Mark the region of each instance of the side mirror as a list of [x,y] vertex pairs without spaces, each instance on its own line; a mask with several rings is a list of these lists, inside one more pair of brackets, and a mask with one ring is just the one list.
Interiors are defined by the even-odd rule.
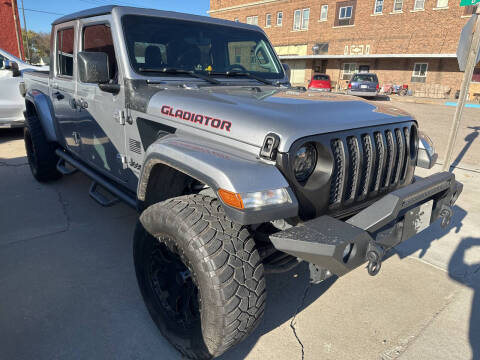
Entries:
[[108,83],[109,79],[109,72],[108,55],[103,52],[79,52],[77,56],[78,64],[78,72],[80,81],[84,83],[88,83],[103,84]]
[[283,68],[288,79],[288,81],[290,81],[291,73],[291,71],[289,65],[285,63],[282,63]]
[[5,68],[10,70],[12,71],[12,75],[13,77],[17,77],[21,76],[21,73],[19,69],[18,63],[11,61],[10,62]]

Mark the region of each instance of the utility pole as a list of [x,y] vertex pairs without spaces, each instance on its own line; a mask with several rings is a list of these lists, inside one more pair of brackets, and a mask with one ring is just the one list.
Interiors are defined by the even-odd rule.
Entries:
[[480,7],[477,5],[476,12],[473,16],[476,16],[476,22],[474,28],[474,32],[468,56],[463,79],[462,82],[459,97],[447,145],[447,150],[445,160],[443,166],[443,171],[449,171],[450,167],[455,143],[458,133],[460,123],[468,93],[478,54],[480,50],[480,22],[479,18],[480,14]]
[[23,0],[21,0],[22,10],[24,24],[25,32],[25,39],[27,51],[27,55],[29,60],[29,62],[31,62],[30,49],[29,50],[28,33],[27,24],[26,22],[24,6]]
[[16,9],[17,11],[17,5],[15,0],[11,0],[13,15],[14,22],[15,26],[15,30],[16,34],[17,42],[19,57],[20,58],[22,59],[21,43],[20,40],[19,32],[17,20]]

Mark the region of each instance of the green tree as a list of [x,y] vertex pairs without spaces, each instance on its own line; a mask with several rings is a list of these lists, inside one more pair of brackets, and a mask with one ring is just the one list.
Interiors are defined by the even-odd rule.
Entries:
[[[32,63],[38,63],[42,60],[47,63],[49,62],[50,50],[50,34],[43,32],[37,32],[30,30],[27,32],[22,28],[22,34],[25,51],[25,55],[28,56],[27,45],[28,42],[28,48],[30,52],[30,57],[29,61]],[[28,36],[28,41],[26,40]]]

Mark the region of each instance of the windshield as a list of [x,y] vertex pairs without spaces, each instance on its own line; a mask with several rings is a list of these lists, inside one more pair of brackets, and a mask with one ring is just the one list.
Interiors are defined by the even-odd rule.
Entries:
[[376,75],[370,74],[356,74],[358,75],[354,75],[351,81],[354,82],[376,82],[378,81]]
[[[192,71],[199,73],[221,73],[241,71],[269,79],[280,79],[284,77],[283,69],[264,34],[260,32],[233,27],[155,17],[132,15],[126,15],[122,19],[128,54],[132,68],[138,73],[151,76],[157,74],[148,70],[171,68]],[[172,76],[173,74],[160,73],[161,76]]]
[[313,80],[326,81],[330,80],[329,79],[329,76],[327,75],[314,75]]

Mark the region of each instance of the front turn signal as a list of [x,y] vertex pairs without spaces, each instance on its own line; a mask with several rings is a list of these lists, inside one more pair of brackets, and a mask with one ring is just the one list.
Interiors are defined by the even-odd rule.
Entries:
[[244,209],[244,206],[241,195],[237,193],[232,192],[222,189],[218,189],[218,194],[224,203],[232,207],[239,209]]

